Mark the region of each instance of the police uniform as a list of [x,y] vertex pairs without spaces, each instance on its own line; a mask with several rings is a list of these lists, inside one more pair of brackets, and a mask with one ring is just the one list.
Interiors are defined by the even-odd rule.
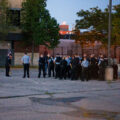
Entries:
[[43,57],[39,57],[39,69],[38,78],[42,77],[41,76],[41,71],[43,71],[43,77],[47,76],[46,75],[45,70],[45,58]]
[[26,53],[22,58],[22,60],[24,68],[24,73],[23,78],[27,77],[26,76],[26,72],[27,74],[28,79],[29,77],[29,68],[30,62],[30,58]]
[[51,56],[49,59],[48,57],[48,74],[50,78],[51,76],[51,72],[53,72],[53,78],[54,76],[54,60]]
[[71,62],[72,66],[71,73],[71,80],[77,80],[79,77],[79,57],[75,57]]
[[98,77],[99,75],[99,80],[104,80],[105,78],[105,60],[102,58],[100,58],[98,64],[99,68]]
[[86,58],[85,60],[83,60],[81,64],[82,68],[82,79],[80,80],[84,81],[86,79],[87,82],[89,78],[88,79],[89,71],[88,73],[89,62]]
[[61,59],[60,66],[60,79],[64,79],[62,78],[66,79],[67,66],[67,62],[64,58],[62,61]]
[[48,65],[48,56],[46,55],[44,55],[44,59],[45,65],[44,63],[45,67],[45,75],[47,75]]
[[68,78],[72,77],[71,76],[71,64],[70,66],[72,58],[71,59],[70,57],[66,59],[67,63],[67,72],[66,70],[67,74],[66,72]]
[[9,74],[10,70],[11,60],[9,56],[9,54],[6,58],[5,66],[6,70],[6,76],[9,77],[10,75]]
[[55,59],[55,71],[56,73],[55,78],[60,78],[60,70],[61,72],[60,68],[60,64],[61,60],[62,60],[60,56],[57,56]]
[[95,79],[96,77],[96,73],[97,69],[96,62],[97,62],[95,58],[93,57],[90,58],[89,73],[89,79]]

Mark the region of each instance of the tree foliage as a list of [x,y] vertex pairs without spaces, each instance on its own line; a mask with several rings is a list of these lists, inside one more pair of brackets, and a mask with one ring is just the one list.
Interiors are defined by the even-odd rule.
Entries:
[[10,29],[9,22],[8,18],[7,20],[7,15],[9,8],[8,0],[0,0],[0,40],[5,40],[6,39],[6,35],[7,35]]
[[93,8],[90,8],[90,10],[82,10],[77,13],[78,17],[80,17],[80,20],[76,20],[76,27],[80,29],[87,29],[91,28],[89,29],[94,30],[101,32],[107,32],[108,30],[108,23],[107,25],[108,21],[108,10],[106,9],[103,11],[97,7]]
[[116,45],[120,45],[120,5],[116,5],[115,7],[114,5],[114,9],[113,7],[114,11],[113,17],[112,28],[112,40],[113,38],[112,44]]
[[[108,17],[109,15],[108,10],[107,8],[102,11],[100,8],[96,7],[94,8],[90,8],[90,10],[82,10],[77,13],[78,17],[80,17],[80,19],[78,20],[76,20],[76,28],[79,29],[89,29],[91,31],[97,31],[94,33],[99,33],[99,34],[95,34],[91,37],[95,38],[99,38],[99,37],[100,33],[103,37],[100,37],[100,39],[95,39],[100,41],[104,44],[107,44],[108,38]],[[120,5],[118,5],[114,6],[114,12],[112,14],[112,42],[111,40],[112,45],[120,45]],[[86,37],[88,37],[87,34]]]
[[27,0],[23,2],[22,7],[22,19],[21,17],[22,24],[22,28],[23,32],[27,35],[27,39],[29,39],[25,42],[34,44],[33,43],[33,41],[35,45],[45,45],[50,48],[54,48],[59,42],[59,26],[56,20],[50,16],[49,12],[46,8],[46,0]]

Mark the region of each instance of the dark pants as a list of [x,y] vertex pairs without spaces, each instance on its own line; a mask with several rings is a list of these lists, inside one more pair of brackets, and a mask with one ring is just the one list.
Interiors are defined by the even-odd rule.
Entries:
[[56,64],[55,68],[56,74],[55,78],[60,78],[60,72],[61,72],[60,68],[60,64]]
[[62,78],[66,79],[66,75],[67,67],[61,67],[60,75],[60,79],[64,79]]
[[24,66],[24,76],[22,77],[26,77],[26,73],[27,73],[27,77],[29,77],[29,64],[23,64]]
[[83,82],[86,78],[86,81],[88,81],[89,74],[87,66],[86,69],[84,66],[82,69],[82,80]]
[[10,68],[10,66],[8,65],[5,66],[6,70],[6,76],[9,76]]
[[71,76],[71,68],[69,64],[67,67],[67,77],[70,78]]
[[89,79],[97,79],[97,75],[98,77],[97,73],[98,75],[97,71],[98,73],[97,66],[95,64],[91,64],[89,67]]
[[43,76],[44,78],[46,74],[45,71],[45,65],[41,64],[39,66],[39,72],[38,76],[40,79],[41,75],[41,71],[43,71]]
[[71,70],[71,80],[77,80],[78,79],[77,75],[78,75],[77,71],[78,73],[77,69],[77,65],[74,65]]
[[104,67],[100,67],[99,70],[99,80],[105,80],[105,68]]
[[54,76],[54,66],[49,65],[48,68],[48,74],[50,78],[51,76],[51,71],[53,74],[53,78]]

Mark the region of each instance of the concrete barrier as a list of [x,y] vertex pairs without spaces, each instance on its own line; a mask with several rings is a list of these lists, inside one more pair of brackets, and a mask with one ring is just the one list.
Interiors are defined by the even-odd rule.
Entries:
[[111,67],[107,67],[105,70],[105,80],[110,81],[114,80],[113,79],[113,68]]

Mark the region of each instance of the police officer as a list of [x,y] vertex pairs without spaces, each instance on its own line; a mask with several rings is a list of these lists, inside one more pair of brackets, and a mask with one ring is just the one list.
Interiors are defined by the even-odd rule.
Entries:
[[60,79],[64,79],[62,78],[66,79],[67,66],[67,62],[64,56],[60,63],[60,71],[61,69],[60,74]]
[[8,54],[6,58],[5,64],[6,72],[6,76],[9,77],[10,75],[9,76],[11,62],[12,58],[12,54]]
[[42,77],[41,76],[41,71],[43,71],[43,77],[45,78],[46,75],[45,70],[45,59],[41,53],[41,56],[39,58],[39,62],[38,60],[39,65],[39,69],[38,78]]
[[30,62],[30,58],[27,54],[27,52],[25,52],[24,55],[21,60],[22,60],[23,65],[24,69],[24,73],[23,78],[27,77],[26,76],[26,72],[27,74],[28,79],[30,77],[29,74],[29,70]]
[[98,77],[99,75],[99,80],[104,80],[105,78],[105,63],[106,65],[105,60],[103,56],[104,55],[100,55],[100,58],[98,64],[99,68],[99,72]]
[[53,57],[49,57],[48,60],[48,76],[51,77],[51,72],[53,72],[53,78],[54,76],[54,58]]
[[89,74],[88,69],[89,65],[89,61],[88,61],[86,56],[85,55],[81,64],[82,68],[82,79],[80,80],[84,81],[86,79],[87,82],[89,78],[88,77]]
[[48,65],[48,56],[50,55],[44,55],[45,68],[45,75],[47,75]]
[[113,70],[113,78],[116,79],[118,78],[118,67],[117,62],[114,58],[113,62],[113,66],[112,64]]
[[71,80],[77,80],[79,77],[79,61],[80,63],[79,58],[78,56],[74,56],[74,57],[71,62],[72,66],[71,73]]
[[70,78],[71,74],[71,62],[72,58],[68,56],[66,57],[67,65],[67,77]]
[[97,60],[96,62],[95,56],[96,55],[92,54],[91,53],[90,57],[89,61],[90,59],[89,72],[89,79],[95,79],[96,77],[96,73],[97,69],[96,66]]
[[55,78],[60,78],[60,70],[61,72],[60,67],[60,63],[62,59],[59,55],[60,54],[58,54],[55,59],[55,71],[56,73]]

